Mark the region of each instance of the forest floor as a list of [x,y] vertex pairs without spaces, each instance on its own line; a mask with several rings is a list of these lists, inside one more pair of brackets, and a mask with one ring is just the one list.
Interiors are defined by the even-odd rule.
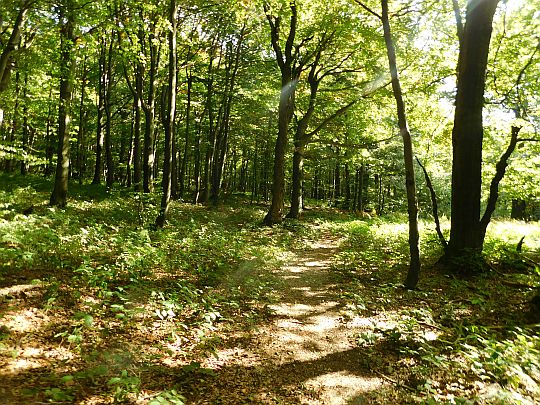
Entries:
[[[337,209],[321,207],[305,212],[301,221],[287,221],[271,228],[261,225],[266,207],[248,203],[243,196],[214,209],[174,201],[167,226],[163,230],[152,227],[159,205],[159,194],[146,195],[120,190],[111,192],[101,187],[73,185],[69,207],[63,210],[47,207],[50,183],[39,177],[0,176],[0,404],[75,403],[89,405],[120,403],[143,404],[483,404],[531,404],[540,403],[540,332],[538,312],[530,303],[540,284],[540,224],[496,219],[489,227],[484,252],[491,270],[468,278],[451,273],[434,265],[441,253],[431,222],[421,221],[422,272],[418,289],[410,292],[401,286],[407,267],[407,223],[404,215],[365,219]],[[525,235],[521,253],[516,251],[516,244]]]
[[258,403],[353,404],[366,404],[364,394],[378,389],[386,382],[366,366],[363,350],[356,345],[355,338],[369,320],[356,317],[351,318],[342,299],[336,276],[331,270],[339,248],[339,239],[325,231],[314,241],[310,241],[301,249],[294,251],[286,264],[274,271],[278,281],[276,285],[277,302],[269,306],[272,312],[271,322],[258,328],[254,334],[239,346],[227,349],[227,357],[218,352],[217,359],[210,359],[203,366],[217,370],[217,380],[197,386],[197,394],[190,399],[195,403],[221,403],[225,404]]

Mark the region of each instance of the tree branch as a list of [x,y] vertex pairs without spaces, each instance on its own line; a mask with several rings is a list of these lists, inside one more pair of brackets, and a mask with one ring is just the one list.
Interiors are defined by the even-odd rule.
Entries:
[[382,16],[374,11],[359,0],[354,0],[357,4],[361,6],[365,10],[379,19],[382,20]]
[[445,252],[448,248],[448,244],[441,230],[439,217],[438,212],[438,206],[437,197],[435,192],[429,175],[426,169],[419,159],[420,158],[416,157],[416,161],[421,168],[424,174],[426,185],[429,190],[432,204],[432,214],[434,219],[436,231],[440,242]]
[[317,128],[306,135],[310,138],[315,135],[322,129],[330,122],[339,116],[343,114],[359,100],[353,100],[353,101],[339,109],[322,121]]
[[518,141],[518,135],[522,127],[512,126],[510,142],[505,152],[504,152],[496,166],[496,172],[490,184],[490,191],[486,206],[485,212],[480,221],[480,225],[481,231],[485,234],[486,230],[496,206],[497,201],[499,194],[498,186],[505,174],[506,169],[508,165],[508,160],[515,149]]

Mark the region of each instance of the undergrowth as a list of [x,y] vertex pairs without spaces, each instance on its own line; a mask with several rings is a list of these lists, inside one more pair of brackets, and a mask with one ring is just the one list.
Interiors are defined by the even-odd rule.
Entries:
[[[153,226],[159,203],[159,195],[107,190],[100,186],[73,186],[68,207],[64,210],[48,207],[49,183],[41,178],[1,175],[0,181],[0,295],[2,333],[0,337],[0,357],[16,359],[3,380],[6,386],[16,387],[13,401],[80,402],[97,395],[103,401],[120,402],[147,398],[153,403],[183,403],[182,382],[169,384],[170,389],[162,392],[162,381],[145,381],[144,376],[154,369],[184,368],[199,357],[215,351],[222,335],[231,329],[250,329],[270,314],[267,305],[273,300],[271,269],[278,267],[288,249],[302,246],[302,234],[308,232],[301,223],[287,222],[283,227],[261,228],[260,223],[263,213],[260,208],[245,205],[225,206],[214,209],[173,202],[169,222],[164,229],[156,230]],[[28,354],[16,343],[32,332],[35,350],[48,346],[48,360]],[[36,366],[44,369],[39,375],[31,373]]]
[[[511,221],[497,221],[490,226],[483,254],[491,267],[489,272],[466,278],[437,267],[436,262],[442,253],[430,223],[421,223],[421,249],[423,265],[418,291],[408,291],[401,287],[407,268],[406,225],[382,217],[366,222],[353,219],[328,225],[343,238],[342,250],[334,269],[339,278],[343,296],[351,315],[364,318],[368,326],[356,337],[356,344],[366,350],[366,366],[393,384],[391,388],[369,396],[374,403],[401,403],[418,402],[428,404],[446,403],[473,404],[478,403],[501,404],[533,404],[540,402],[540,328],[533,316],[530,300],[540,285],[540,273],[538,266],[540,243],[540,225]],[[525,235],[522,252],[516,251],[517,242]]]

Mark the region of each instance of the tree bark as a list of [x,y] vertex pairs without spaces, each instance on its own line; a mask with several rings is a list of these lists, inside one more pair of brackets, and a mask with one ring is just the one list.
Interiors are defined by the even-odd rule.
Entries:
[[176,0],[170,0],[169,19],[170,26],[168,35],[169,49],[168,85],[167,100],[167,116],[165,128],[165,143],[163,171],[163,191],[159,215],[156,220],[156,226],[163,227],[167,219],[171,196],[173,155],[173,139],[175,131],[176,100],[177,86],[177,69],[176,65],[177,57],[176,55],[177,41],[176,37],[177,33],[177,7]]
[[451,207],[451,231],[446,257],[449,258],[481,253],[484,240],[480,218],[483,126],[482,115],[484,100],[485,80],[493,18],[499,0],[485,0],[480,2],[468,0],[466,21],[462,34],[458,67],[456,105],[452,138],[453,150]]
[[185,177],[186,173],[187,163],[189,148],[189,142],[191,111],[191,101],[192,81],[193,81],[191,73],[186,74],[187,78],[187,94],[186,113],[185,126],[184,145],[184,149],[180,167],[179,178],[179,185],[178,194],[181,199],[184,195],[185,189]]
[[273,179],[272,188],[272,200],[270,208],[264,219],[266,225],[271,225],[282,222],[284,208],[285,186],[285,156],[288,140],[288,133],[289,125],[293,115],[294,109],[296,88],[300,70],[292,68],[295,61],[295,55],[293,55],[293,47],[296,35],[297,25],[297,11],[296,4],[293,0],[290,4],[291,16],[288,35],[285,48],[283,52],[279,43],[280,19],[274,19],[269,13],[269,9],[265,5],[265,11],[271,30],[271,41],[281,73],[281,88],[279,105],[278,110],[278,135],[276,141],[274,153]]
[[408,273],[405,282],[405,286],[410,289],[414,289],[418,282],[420,270],[420,259],[418,243],[419,238],[417,212],[418,212],[417,204],[412,141],[407,122],[406,114],[398,72],[394,44],[392,39],[388,13],[388,0],[381,0],[382,10],[381,14],[390,70],[391,74],[393,94],[396,101],[399,128],[402,136],[404,148],[404,157],[407,199],[409,226],[409,242],[410,260]]
[[76,167],[79,184],[82,184],[83,180],[83,160],[84,148],[85,128],[86,110],[84,104],[86,93],[87,76],[88,72],[85,59],[83,63],[82,71],[81,86],[81,92],[79,102],[79,126],[77,134],[77,147],[75,159],[75,167]]
[[61,25],[61,64],[60,69],[61,73],[60,82],[60,98],[58,120],[58,138],[57,161],[54,188],[50,198],[50,205],[54,206],[65,207],[67,203],[68,184],[70,159],[70,135],[69,131],[71,99],[72,95],[74,70],[75,70],[74,48],[76,39],[74,33],[74,14],[72,2],[68,0],[65,5],[59,5],[59,21]]
[[144,150],[143,151],[143,192],[149,193],[154,191],[154,156],[155,128],[155,109],[156,87],[157,73],[159,61],[159,54],[158,45],[154,43],[155,35],[151,32],[148,40],[150,52],[149,88],[146,102],[142,104],[145,116]]
[[105,97],[106,75],[107,70],[106,67],[106,43],[104,37],[101,42],[100,50],[99,65],[98,92],[97,126],[96,133],[96,141],[94,174],[92,184],[96,185],[101,183],[101,179],[103,166],[102,159],[103,155],[104,133],[103,122]]
[[106,187],[109,189],[113,187],[114,179],[114,164],[112,152],[112,135],[111,130],[112,122],[111,99],[112,75],[112,57],[114,41],[113,39],[115,36],[111,32],[109,45],[106,60],[106,70],[104,88],[104,109],[106,121],[105,126],[104,140],[106,163],[107,170],[106,175]]
[[8,88],[9,84],[12,66],[12,55],[20,42],[21,32],[26,20],[27,13],[33,4],[34,0],[25,0],[23,3],[14,22],[13,28],[10,36],[0,55],[0,92],[4,91]]

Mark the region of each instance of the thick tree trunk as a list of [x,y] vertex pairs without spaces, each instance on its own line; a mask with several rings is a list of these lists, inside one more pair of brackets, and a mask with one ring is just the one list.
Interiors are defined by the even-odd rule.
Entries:
[[160,210],[159,214],[156,220],[156,226],[163,227],[167,219],[171,197],[171,193],[173,161],[173,139],[175,131],[176,99],[177,87],[176,47],[177,41],[176,37],[177,31],[177,7],[176,0],[170,0],[169,23],[171,24],[168,35],[169,49],[168,89],[167,96],[167,115],[165,128],[165,143],[163,171],[163,191]]
[[271,225],[282,222],[284,209],[285,187],[285,155],[288,142],[288,131],[290,122],[294,111],[296,87],[300,72],[299,67],[293,70],[293,66],[295,59],[293,52],[293,45],[296,37],[297,21],[297,10],[295,2],[290,2],[291,16],[288,35],[285,48],[283,52],[279,43],[279,20],[275,20],[270,16],[268,8],[266,9],[267,17],[271,30],[271,39],[272,45],[276,54],[276,59],[281,71],[281,85],[280,98],[278,110],[278,135],[276,141],[274,152],[274,158],[272,192],[272,200],[270,208],[264,219],[265,225]]
[[482,177],[482,149],[483,131],[482,110],[483,112],[485,80],[493,18],[499,0],[485,0],[480,2],[469,0],[467,7],[467,16],[461,39],[460,56],[459,54],[456,105],[452,141],[453,145],[451,231],[446,258],[482,253],[484,238],[480,222],[481,185]]
[[50,205],[54,206],[65,207],[67,203],[68,184],[70,159],[70,135],[69,131],[70,113],[73,83],[73,79],[75,67],[73,49],[75,42],[73,14],[71,1],[67,1],[67,5],[58,7],[60,10],[59,21],[62,25],[61,30],[61,60],[60,97],[58,121],[58,138],[57,161],[54,188],[50,198]]
[[388,0],[381,0],[382,8],[382,18],[384,34],[388,57],[392,81],[392,87],[397,109],[398,121],[399,128],[403,139],[405,172],[409,226],[409,245],[410,259],[409,268],[405,284],[406,288],[413,289],[416,287],[419,278],[420,268],[420,257],[418,243],[419,239],[418,222],[418,214],[413,156],[413,149],[411,137],[408,127],[404,102],[398,73],[394,43],[392,39],[388,13]]

